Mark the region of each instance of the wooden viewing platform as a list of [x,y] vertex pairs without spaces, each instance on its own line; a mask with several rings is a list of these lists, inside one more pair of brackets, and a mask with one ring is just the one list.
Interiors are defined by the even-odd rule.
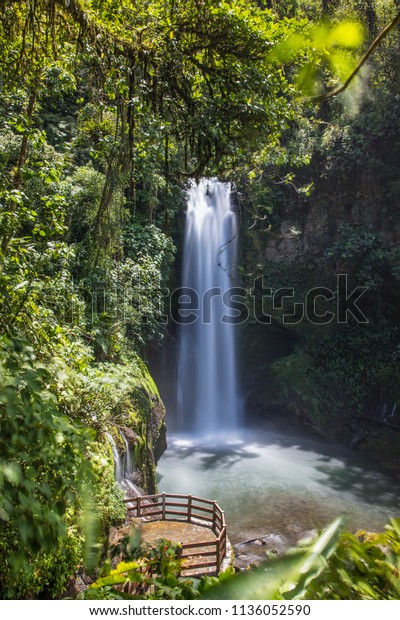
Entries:
[[141,519],[143,540],[151,543],[160,538],[164,538],[181,544],[179,556],[182,560],[182,577],[200,577],[204,575],[216,576],[220,573],[227,554],[227,538],[225,517],[217,502],[190,495],[186,495],[162,493],[158,494],[125,499],[130,517]]

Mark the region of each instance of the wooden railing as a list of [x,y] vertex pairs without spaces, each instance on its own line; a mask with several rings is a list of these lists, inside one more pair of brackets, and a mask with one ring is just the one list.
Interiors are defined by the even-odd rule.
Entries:
[[125,499],[129,514],[135,517],[144,517],[149,520],[167,520],[180,521],[202,526],[212,530],[216,540],[187,543],[182,543],[179,556],[182,560],[182,577],[198,577],[204,575],[219,575],[222,563],[226,555],[227,545],[226,526],[224,513],[216,502],[190,495],[184,495],[163,493],[152,495]]

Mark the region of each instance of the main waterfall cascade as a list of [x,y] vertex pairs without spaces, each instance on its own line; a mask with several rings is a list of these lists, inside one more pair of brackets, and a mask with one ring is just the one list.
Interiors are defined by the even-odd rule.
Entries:
[[238,388],[236,365],[236,326],[230,321],[238,314],[226,305],[230,289],[235,286],[238,226],[237,215],[232,208],[231,185],[214,180],[203,179],[197,184],[193,182],[188,193],[188,203],[183,262],[183,276],[180,303],[178,375],[178,414],[180,431],[188,432],[207,437],[233,432],[238,426],[240,415],[240,400]]

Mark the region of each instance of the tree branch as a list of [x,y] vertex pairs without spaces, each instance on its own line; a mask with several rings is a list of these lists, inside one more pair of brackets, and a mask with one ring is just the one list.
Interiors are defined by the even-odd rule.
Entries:
[[372,54],[391,30],[395,28],[400,21],[400,11],[389,24],[378,34],[362,57],[357,65],[342,85],[331,91],[317,97],[312,98],[313,100],[322,101],[332,97],[335,97],[346,89],[357,75]]

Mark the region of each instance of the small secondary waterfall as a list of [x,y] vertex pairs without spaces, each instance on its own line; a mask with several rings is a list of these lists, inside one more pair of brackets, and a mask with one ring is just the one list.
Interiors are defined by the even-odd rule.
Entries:
[[127,439],[123,432],[120,429],[120,434],[123,441],[125,445],[124,466],[124,478],[128,478],[128,479],[132,476],[133,470],[132,465],[131,450]]
[[143,492],[134,483],[132,479],[133,473],[133,466],[130,446],[126,437],[122,430],[118,429],[125,446],[125,453],[122,455],[119,451],[116,443],[113,437],[108,432],[106,435],[111,446],[114,460],[115,476],[116,481],[120,487],[126,491],[133,491],[137,495],[141,495]]
[[231,305],[235,302],[232,298],[236,264],[238,223],[236,214],[232,208],[230,184],[204,179],[197,184],[193,183],[189,190],[186,229],[185,234],[183,278],[179,301],[178,412],[180,429],[208,437],[236,430],[239,420],[240,401],[238,391],[236,367],[236,328],[234,324],[238,313]]
[[118,484],[122,484],[121,483],[124,477],[124,473],[123,469],[122,458],[119,452],[115,441],[113,437],[108,433],[106,433],[107,438],[111,446],[112,451],[114,460],[115,478]]

